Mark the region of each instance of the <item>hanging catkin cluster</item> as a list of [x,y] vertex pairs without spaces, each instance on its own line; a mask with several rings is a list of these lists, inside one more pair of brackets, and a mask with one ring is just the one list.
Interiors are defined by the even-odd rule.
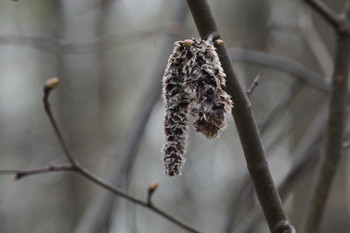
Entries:
[[230,112],[232,107],[232,102],[229,95],[223,89],[225,86],[225,73],[224,73],[215,48],[212,42],[204,40],[194,39],[190,40],[179,41],[174,44],[174,49],[168,61],[163,78],[163,95],[166,105],[166,111],[164,124],[165,136],[164,155],[163,159],[165,167],[165,173],[170,176],[181,174],[181,168],[185,160],[183,156],[186,148],[188,125],[188,116],[192,115],[194,119],[193,124],[197,131],[209,138],[213,138],[218,137],[218,131],[225,128],[226,124],[224,114]]

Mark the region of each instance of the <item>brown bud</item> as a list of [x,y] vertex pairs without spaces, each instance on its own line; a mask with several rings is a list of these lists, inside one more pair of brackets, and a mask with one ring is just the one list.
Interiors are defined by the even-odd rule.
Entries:
[[194,41],[190,39],[187,39],[183,41],[183,44],[185,47],[189,47],[193,45],[194,43]]
[[53,90],[54,89],[59,85],[60,81],[60,79],[56,77],[54,78],[49,79],[45,82],[45,86],[44,84],[45,89]]
[[225,43],[224,42],[224,41],[220,39],[216,39],[218,40],[215,40],[215,44],[219,46]]
[[156,191],[157,187],[158,189],[159,183],[157,181],[153,181],[149,187],[149,192],[152,193],[155,191]]
[[153,193],[155,192],[159,184],[157,181],[153,181],[155,182],[152,182],[148,189],[148,195],[147,199],[148,205],[152,206],[150,205],[152,205],[152,201],[151,201]]

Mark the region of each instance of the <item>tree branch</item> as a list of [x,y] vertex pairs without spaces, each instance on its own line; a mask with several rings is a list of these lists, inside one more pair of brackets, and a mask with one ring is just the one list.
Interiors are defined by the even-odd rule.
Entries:
[[[325,153],[313,193],[310,207],[307,216],[305,224],[303,229],[305,233],[313,233],[317,232],[323,215],[331,187],[339,162],[341,156],[342,142],[345,127],[346,105],[346,99],[349,74],[350,50],[350,32],[344,33],[344,29],[333,25],[338,34],[337,46],[334,71],[332,79],[332,88],[329,110],[327,141],[325,151]],[[315,10],[321,11],[315,5]],[[328,16],[324,15],[325,19]],[[349,9],[348,12],[350,14]]]
[[44,88],[44,95],[43,99],[45,110],[50,120],[50,122],[55,131],[55,133],[59,140],[61,146],[64,152],[70,163],[61,165],[53,165],[43,168],[34,169],[30,170],[4,170],[0,171],[0,175],[3,174],[15,174],[15,179],[19,179],[29,175],[41,174],[56,171],[73,171],[81,175],[92,182],[101,187],[123,198],[136,204],[144,207],[156,213],[172,222],[177,225],[191,232],[196,233],[201,232],[188,224],[180,220],[160,209],[154,206],[151,201],[151,197],[156,188],[154,184],[153,186],[152,193],[148,193],[149,196],[147,201],[143,201],[131,196],[123,191],[117,187],[111,184],[94,174],[90,171],[81,165],[80,165],[78,161],[74,159],[63,137],[59,127],[52,113],[50,106],[49,98],[51,91],[57,87],[59,83],[59,78],[54,78],[46,81]]
[[[288,219],[283,210],[282,203],[278,194],[271,175],[263,148],[261,140],[252,111],[250,103],[240,84],[231,64],[227,51],[224,45],[219,45],[218,51],[223,68],[227,76],[227,91],[232,96],[235,106],[232,112],[241,141],[250,174],[252,178],[258,198],[262,207],[271,232],[276,233],[287,233],[295,232],[294,227],[289,223]],[[213,35],[213,40],[221,38],[206,0],[186,0],[189,6],[193,17],[200,35],[205,39]]]
[[31,175],[35,175],[52,172],[67,171],[74,171],[74,166],[71,165],[73,164],[68,163],[70,164],[52,165],[51,165],[47,167],[40,168],[29,170],[0,170],[0,175],[14,175],[14,179],[17,180],[18,180]]
[[51,165],[47,167],[40,168],[29,170],[0,170],[0,175],[14,175],[15,180],[18,180],[27,176],[32,175],[37,175],[45,173],[63,171],[73,171],[80,174],[87,179],[91,181],[97,185],[127,200],[144,207],[156,213],[190,232],[197,233],[201,232],[190,226],[186,223],[178,219],[158,208],[154,206],[150,200],[151,196],[150,194],[147,202],[137,199],[125,193],[118,188],[108,183],[101,178],[97,176],[87,169],[79,164],[74,165],[69,163],[70,164],[55,165]]
[[60,82],[58,78],[53,78],[48,80],[47,80],[44,86],[43,92],[44,92],[43,98],[44,108],[47,115],[53,128],[58,139],[61,147],[63,151],[70,163],[74,166],[76,165],[76,162],[71,153],[66,143],[55,119],[51,110],[50,101],[49,103],[49,98],[51,91],[55,89],[59,84],[59,82]]

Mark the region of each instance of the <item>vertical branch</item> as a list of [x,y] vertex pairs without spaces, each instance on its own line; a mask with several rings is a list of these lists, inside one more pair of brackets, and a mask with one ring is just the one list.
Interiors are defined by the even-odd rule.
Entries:
[[[258,198],[262,207],[271,232],[278,233],[295,232],[293,227],[289,222],[283,210],[282,204],[269,169],[262,143],[251,108],[251,105],[247,97],[240,84],[231,64],[227,51],[224,45],[219,45],[218,52],[222,65],[227,76],[227,91],[232,96],[235,106],[232,112],[243,148],[249,171],[251,175]],[[200,35],[205,39],[212,35],[214,40],[220,37],[216,24],[206,0],[186,0],[189,6],[193,17]]]
[[309,210],[304,232],[310,233],[317,232],[324,210],[326,202],[328,198],[330,189],[337,169],[341,153],[341,147],[343,134],[345,123],[345,106],[347,86],[348,76],[348,66],[350,58],[350,36],[339,36],[338,40],[335,70],[333,77],[333,87],[330,104],[330,112],[328,124],[328,137],[325,152],[325,157],[324,157],[314,191],[310,210]]
[[[328,21],[333,25],[336,30],[338,35],[337,46],[335,61],[335,67],[332,79],[332,86],[329,110],[327,140],[324,158],[323,158],[313,193],[311,202],[304,227],[303,232],[308,233],[313,233],[318,232],[333,180],[338,167],[339,161],[341,156],[342,142],[345,127],[346,107],[346,98],[349,73],[350,51],[350,28],[348,23],[345,27],[341,18],[336,17],[333,19]],[[321,8],[314,5],[310,5],[328,20],[327,15],[320,11]],[[350,17],[349,5],[348,3],[347,12],[347,17]],[[312,3],[318,5],[313,1],[307,1]],[[331,23],[339,21],[337,24]],[[341,27],[336,25],[344,25]],[[333,16],[333,13],[328,14]]]

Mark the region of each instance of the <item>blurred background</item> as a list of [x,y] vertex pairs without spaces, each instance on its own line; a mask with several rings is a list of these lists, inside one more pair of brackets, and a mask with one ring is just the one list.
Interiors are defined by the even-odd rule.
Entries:
[[[149,185],[154,181],[160,182],[152,202],[158,207],[184,220],[204,232],[246,233],[269,232],[249,180],[243,153],[232,117],[227,115],[228,127],[217,140],[209,140],[190,129],[187,158],[182,176],[170,178],[164,174],[160,151],[163,143],[163,127],[164,105],[161,98],[161,79],[175,40],[199,37],[185,1],[181,0],[62,0],[58,1],[36,0],[0,0],[0,169],[30,169],[67,162],[42,107],[42,85],[47,78],[60,77],[62,85],[51,95],[52,107],[74,156],[87,168],[136,197],[145,200]],[[273,175],[292,223],[299,230],[304,219],[319,158],[322,153],[327,115],[329,82],[332,72],[336,36],[332,28],[302,1],[278,0],[211,0],[209,3],[242,84],[247,90],[257,75],[261,75],[260,83],[250,98]],[[112,195],[76,174],[62,172],[31,176],[15,182],[10,176],[0,176],[0,233],[164,233],[181,233],[185,231],[157,214]],[[350,230],[349,210],[348,150],[344,147],[344,156],[334,184],[322,225],[322,232],[346,233]],[[324,0],[337,14],[343,11],[345,0]]]

